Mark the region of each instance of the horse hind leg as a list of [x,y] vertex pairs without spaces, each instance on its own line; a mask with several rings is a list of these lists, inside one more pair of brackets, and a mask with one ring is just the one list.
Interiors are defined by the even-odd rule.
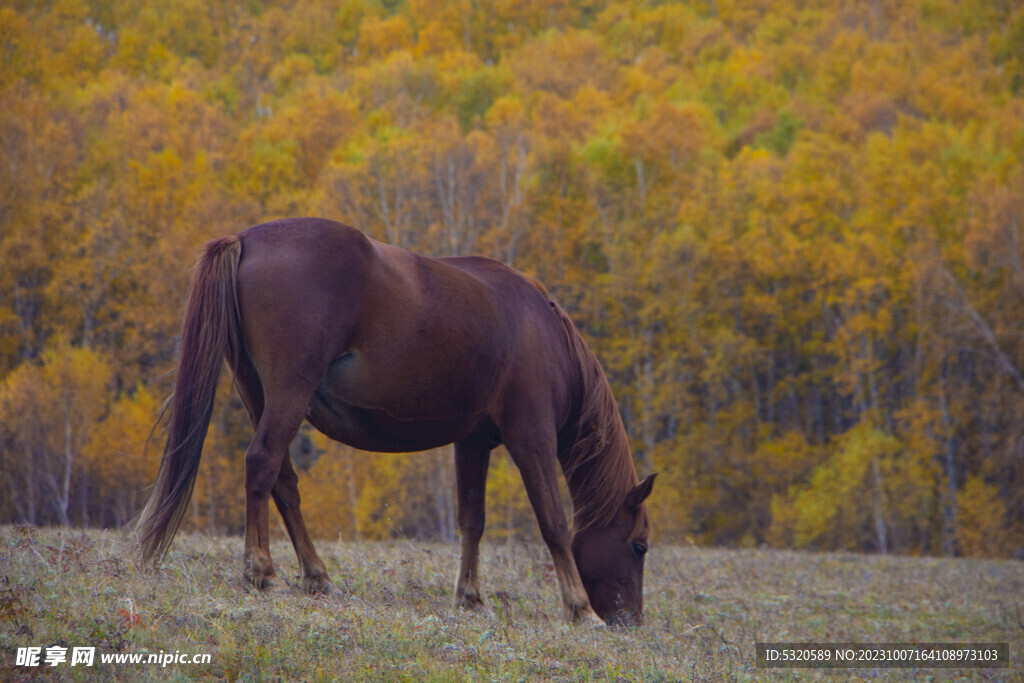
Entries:
[[[272,496],[284,522],[299,561],[303,589],[309,593],[329,593],[330,583],[324,565],[317,554],[307,531],[300,509],[301,500],[298,489],[298,478],[286,449],[277,479],[271,491]],[[258,431],[264,408],[263,390],[259,375],[248,356],[243,354],[235,371],[235,386],[249,415],[253,428]]]
[[259,589],[280,588],[285,585],[276,575],[270,553],[269,542],[269,499],[279,480],[287,454],[288,446],[297,432],[303,418],[308,399],[295,396],[291,400],[279,401],[268,400],[262,413],[255,435],[246,452],[245,459],[246,522],[245,529],[245,550],[243,560],[243,577]]
[[286,453],[276,482],[272,490],[272,496],[281,515],[297,556],[300,567],[302,587],[305,592],[312,594],[326,594],[330,592],[331,585],[324,565],[317,553],[307,531],[300,509],[301,502],[297,484],[298,478],[294,470],[290,456]]
[[458,607],[474,608],[483,604],[478,585],[478,569],[479,547],[485,524],[485,496],[487,472],[489,466],[490,450],[486,447],[459,441],[455,446],[455,454],[457,489],[457,519],[460,532],[461,552],[460,567],[455,590],[455,602]]

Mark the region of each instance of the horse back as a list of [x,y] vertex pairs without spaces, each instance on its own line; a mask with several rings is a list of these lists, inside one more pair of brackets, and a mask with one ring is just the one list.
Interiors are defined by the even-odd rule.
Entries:
[[[430,258],[372,240],[353,228],[321,219],[293,219],[257,226],[243,233],[238,289],[246,346],[262,381],[285,381],[294,376],[304,377],[314,391],[310,411],[320,430],[335,438],[364,447],[385,450],[414,450],[461,438],[475,423],[500,421],[503,413],[528,410],[550,411],[554,421],[565,420],[572,394],[572,369],[564,332],[542,286],[499,262],[482,257]],[[399,442],[384,441],[385,431],[398,429],[412,436]]]

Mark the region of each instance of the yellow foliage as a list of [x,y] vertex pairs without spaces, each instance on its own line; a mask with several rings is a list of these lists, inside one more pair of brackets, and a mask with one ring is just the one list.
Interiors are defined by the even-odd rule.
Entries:
[[113,375],[111,366],[101,353],[85,348],[76,348],[60,343],[43,354],[39,364],[24,364],[5,378],[0,388],[0,454],[10,496],[7,513],[18,521],[31,524],[52,523],[70,524],[73,498],[86,510],[91,506],[88,478],[82,478],[84,452],[90,447],[100,421],[106,414],[109,403],[109,386]]
[[961,554],[968,557],[1006,557],[1021,548],[1020,522],[1008,518],[1006,508],[999,495],[997,487],[988,483],[979,475],[974,475],[967,480],[957,494],[956,540]]
[[316,434],[313,438],[313,443],[320,452],[316,461],[306,472],[300,473],[299,485],[303,515],[310,533],[313,538],[357,540],[365,538],[377,538],[369,528],[364,532],[359,516],[359,493],[366,475],[359,471],[368,456]]
[[505,450],[501,448],[492,453],[486,492],[486,525],[485,532],[489,538],[505,540],[510,540],[539,537],[536,520],[526,495],[519,471]]
[[360,27],[359,39],[357,48],[360,56],[365,59],[382,58],[394,52],[408,49],[412,47],[412,31],[406,19],[401,14],[392,17],[381,19],[370,17],[364,19]]
[[[59,0],[0,7],[0,380],[4,399],[0,441],[0,519],[114,525],[124,522],[161,449],[138,461],[145,423],[168,388],[190,268],[204,240],[286,215],[319,214],[358,226],[377,238],[435,256],[485,252],[541,279],[577,321],[613,383],[640,473],[663,472],[650,502],[658,539],[723,544],[759,543],[899,552],[1011,553],[1023,504],[1024,356],[1019,326],[1024,267],[1019,228],[1024,182],[1023,10],[1014,3],[797,3],[735,0],[664,3],[515,0],[169,2]],[[378,538],[402,535],[454,536],[451,451],[405,456],[365,456],[315,437],[316,460],[301,474],[307,519],[318,536]],[[252,432],[238,398],[221,391],[186,526],[238,533],[243,525],[242,456]],[[507,457],[494,455],[488,506],[493,536],[535,534],[518,475]]]
[[[877,476],[873,481],[869,475],[878,469],[880,461],[891,460],[899,454],[900,443],[891,436],[864,424],[853,428],[841,438],[833,455],[823,464],[814,469],[806,486],[794,487],[786,497],[776,497],[772,502],[774,533],[775,540],[789,539],[798,548],[814,546],[822,539],[834,542],[836,533],[856,518],[869,518],[880,511],[872,509],[871,498],[884,495],[880,488],[886,484]],[[850,539],[850,545],[862,539]]]
[[117,527],[125,524],[144,502],[146,490],[155,478],[160,459],[160,448],[155,439],[150,443],[153,425],[160,411],[160,405],[156,398],[141,385],[132,394],[123,396],[114,402],[107,417],[97,425],[95,435],[84,450],[84,465],[95,478],[91,494],[102,499],[105,507],[104,523]]

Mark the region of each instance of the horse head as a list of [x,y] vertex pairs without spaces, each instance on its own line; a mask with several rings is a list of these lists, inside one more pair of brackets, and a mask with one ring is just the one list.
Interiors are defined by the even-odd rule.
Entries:
[[656,474],[652,474],[627,492],[610,523],[588,527],[577,532],[572,539],[572,550],[584,587],[595,612],[610,625],[638,625],[642,622],[644,564],[649,542],[650,524],[644,500],[650,495]]

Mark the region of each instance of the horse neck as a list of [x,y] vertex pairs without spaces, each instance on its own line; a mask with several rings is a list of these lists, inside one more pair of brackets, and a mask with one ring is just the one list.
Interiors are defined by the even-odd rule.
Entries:
[[584,397],[580,409],[580,421],[575,442],[567,451],[562,461],[568,489],[573,504],[574,530],[579,531],[586,528],[609,524],[620,506],[627,492],[638,483],[625,430],[610,388],[598,365],[591,383],[585,383]]
[[576,415],[572,441],[565,450],[560,450],[559,457],[573,504],[574,531],[608,524],[618,511],[627,492],[638,483],[628,444],[628,439],[610,386],[601,366],[564,310],[553,301],[549,300],[563,325],[570,355],[578,372],[576,378],[579,400],[574,411]]

